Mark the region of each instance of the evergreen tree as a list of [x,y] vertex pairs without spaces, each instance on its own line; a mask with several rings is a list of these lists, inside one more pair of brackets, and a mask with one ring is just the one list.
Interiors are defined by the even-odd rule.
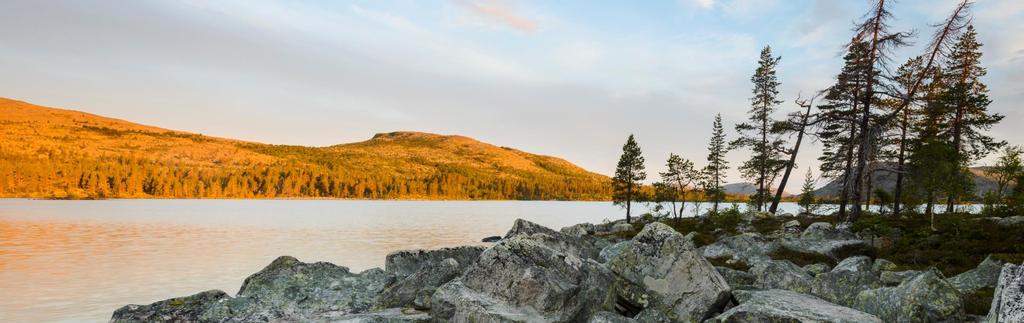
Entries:
[[[686,196],[688,189],[695,181],[699,180],[700,174],[694,167],[692,162],[675,154],[670,154],[666,164],[667,171],[660,173],[662,180],[675,193],[670,195],[674,213],[677,219],[681,218],[684,210],[685,210]],[[675,206],[675,202],[680,199],[681,204],[677,212]]]
[[[917,120],[919,110],[918,103],[923,100],[918,97],[909,98],[907,103],[892,121],[895,125],[893,129],[894,144],[887,152],[894,160],[892,169],[896,175],[896,182],[894,187],[893,206],[893,214],[899,215],[901,211],[901,205],[904,199],[903,194],[905,185],[904,181],[907,170],[907,157],[913,135],[913,127]],[[924,58],[919,56],[910,59],[898,69],[895,83],[899,91],[911,96],[915,86],[919,86],[927,73],[924,69]],[[900,100],[887,100],[886,103],[896,109],[896,105],[903,104]]]
[[1005,148],[1003,155],[1000,156],[995,166],[990,169],[987,173],[995,179],[997,184],[997,188],[990,196],[986,198],[986,202],[991,205],[1002,202],[1007,193],[1011,183],[1024,174],[1024,162],[1021,157],[1024,152],[1021,146],[1010,146]]
[[626,209],[626,221],[630,224],[631,218],[631,203],[637,199],[641,182],[646,179],[646,175],[643,156],[639,146],[631,133],[622,149],[623,152],[618,163],[613,181],[614,185],[613,200],[614,204],[622,206]]
[[960,36],[949,57],[945,71],[948,86],[944,95],[945,102],[950,106],[948,110],[952,113],[946,135],[950,137],[953,150],[951,157],[957,167],[954,175],[956,179],[947,199],[947,210],[952,210],[954,204],[963,196],[970,193],[972,183],[964,178],[970,178],[967,167],[973,162],[1006,144],[995,140],[984,132],[1003,119],[1002,115],[989,113],[987,108],[990,103],[987,86],[979,80],[988,72],[980,64],[982,44],[977,41],[977,33],[973,26],[969,25],[965,33]]
[[748,112],[748,122],[738,124],[734,127],[741,136],[731,143],[732,148],[746,147],[750,149],[752,153],[749,160],[745,161],[739,168],[744,178],[753,182],[758,189],[751,198],[751,202],[758,211],[763,211],[766,203],[770,197],[770,188],[775,178],[786,162],[781,156],[780,152],[783,142],[780,138],[781,128],[772,117],[777,105],[783,102],[778,99],[779,93],[778,88],[780,84],[775,71],[780,58],[772,55],[770,46],[766,46],[761,52],[757,68],[751,79],[754,95],[751,99],[751,108]]
[[728,162],[725,158],[728,148],[726,144],[720,113],[714,119],[712,135],[708,148],[709,152],[707,159],[708,163],[703,170],[703,177],[702,186],[705,196],[711,200],[713,206],[712,213],[718,213],[719,205],[724,199],[725,195],[723,184],[725,173],[728,169]]
[[815,181],[810,168],[808,168],[805,176],[805,180],[802,187],[800,199],[798,203],[803,210],[804,214],[813,215],[816,208],[816,198],[814,194],[815,186]]
[[853,170],[855,155],[858,147],[859,127],[857,120],[862,105],[861,98],[866,81],[866,70],[871,67],[867,65],[868,45],[865,41],[850,44],[844,57],[844,66],[836,78],[836,83],[825,91],[825,104],[818,105],[818,116],[817,125],[819,129],[817,136],[823,147],[823,152],[819,158],[821,176],[839,181],[842,185],[838,199],[839,207],[838,212],[840,218],[845,218],[854,175]]

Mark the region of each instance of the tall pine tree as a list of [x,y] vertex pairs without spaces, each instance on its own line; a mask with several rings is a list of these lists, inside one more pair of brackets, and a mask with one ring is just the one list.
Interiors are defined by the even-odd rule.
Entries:
[[770,198],[770,190],[775,178],[786,163],[780,153],[783,143],[779,136],[783,130],[772,117],[777,105],[783,102],[778,99],[780,83],[776,75],[776,68],[781,58],[773,56],[770,46],[766,46],[761,52],[757,68],[751,79],[753,86],[753,96],[751,100],[751,108],[748,112],[748,122],[737,124],[735,128],[740,136],[730,144],[735,148],[749,148],[751,152],[750,159],[744,162],[739,168],[744,178],[753,182],[758,189],[751,198],[751,202],[758,211],[763,211],[766,203]]
[[713,205],[712,213],[717,213],[720,203],[724,200],[725,194],[723,186],[724,182],[725,173],[728,169],[728,162],[725,158],[725,155],[728,151],[720,114],[717,114],[713,124],[712,136],[708,147],[709,153],[707,157],[707,164],[703,170],[704,175],[703,177],[702,186],[705,196],[710,199]]
[[613,203],[622,206],[626,209],[626,220],[629,224],[631,220],[631,203],[637,199],[641,182],[646,179],[646,175],[643,156],[639,146],[631,133],[622,149],[623,152],[618,163],[613,181]]

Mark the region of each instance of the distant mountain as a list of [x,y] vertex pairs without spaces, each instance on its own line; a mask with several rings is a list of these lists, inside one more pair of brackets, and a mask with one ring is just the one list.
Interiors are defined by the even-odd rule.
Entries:
[[[996,181],[984,172],[989,167],[973,167],[969,169],[973,176],[974,188],[974,195],[981,196],[988,192],[994,191],[997,187]],[[891,192],[894,190],[896,182],[896,174],[891,172],[883,171],[876,171],[871,178],[872,190],[879,188]],[[841,193],[842,184],[841,180],[834,180],[815,191],[815,196],[822,197],[838,197]]]
[[[748,183],[732,183],[730,184],[723,185],[726,194],[733,195],[747,195],[747,196],[755,194],[757,191],[758,187],[752,184]],[[786,197],[794,195],[784,191],[783,196]],[[772,187],[773,192],[777,187]]]
[[553,199],[578,200],[609,199],[611,187],[609,177],[587,171],[562,159],[484,143],[468,137],[417,132],[395,132],[378,134],[368,141],[324,147],[273,145],[214,137],[153,127],[76,111],[43,107],[0,97],[0,197],[20,197],[215,198],[362,198],[385,199]]

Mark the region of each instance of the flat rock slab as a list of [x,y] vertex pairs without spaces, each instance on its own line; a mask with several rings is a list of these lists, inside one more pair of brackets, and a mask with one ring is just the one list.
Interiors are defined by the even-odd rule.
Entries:
[[990,311],[985,322],[997,323],[1024,322],[1024,264],[1020,265],[1006,264],[1002,269],[994,295]]
[[869,323],[879,323],[884,322],[876,316],[850,308],[833,304],[816,297],[785,290],[774,289],[762,291],[735,291],[736,299],[742,299],[741,304],[726,311],[706,322],[746,322],[781,323],[804,322]]

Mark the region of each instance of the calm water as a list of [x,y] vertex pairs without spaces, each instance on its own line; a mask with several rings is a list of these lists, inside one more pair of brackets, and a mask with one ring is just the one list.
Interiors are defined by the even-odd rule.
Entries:
[[[126,304],[145,304],[172,297],[190,295],[203,290],[218,289],[234,294],[247,276],[258,271],[279,255],[292,255],[305,262],[327,261],[359,271],[374,267],[382,267],[386,254],[397,250],[479,244],[482,237],[505,234],[516,218],[524,218],[556,229],[581,222],[597,223],[622,217],[624,211],[608,202],[422,201],[255,200],[134,200],[64,201],[0,199],[0,318],[0,322],[107,321],[114,309]],[[782,212],[795,212],[796,206],[791,203],[783,203]]]

